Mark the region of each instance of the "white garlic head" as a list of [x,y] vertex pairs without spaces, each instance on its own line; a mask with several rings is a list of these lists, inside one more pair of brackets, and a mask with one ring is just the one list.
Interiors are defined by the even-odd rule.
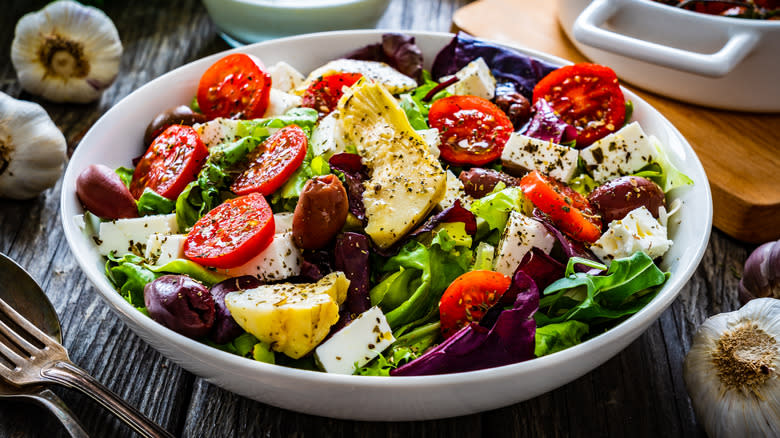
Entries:
[[111,85],[118,73],[122,51],[122,45],[116,28],[110,18],[97,8],[84,6],[71,0],[62,0],[51,3],[39,11],[27,14],[21,18],[17,24],[11,50],[11,57],[21,86],[29,92],[55,102],[85,103],[97,99],[105,88]]
[[780,299],[763,298],[750,301],[738,311],[715,315],[704,322],[695,336],[693,346],[686,357],[684,365],[684,378],[698,418],[711,438],[724,437],[780,437],[780,323]]
[[43,108],[35,103],[18,100],[0,92],[0,198],[25,199],[34,197],[44,190],[54,185],[61,175],[66,158],[66,139]]

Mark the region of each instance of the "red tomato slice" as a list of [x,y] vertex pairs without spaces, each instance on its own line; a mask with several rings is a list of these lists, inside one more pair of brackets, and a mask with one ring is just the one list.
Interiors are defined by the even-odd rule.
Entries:
[[239,119],[248,119],[259,118],[263,116],[268,106],[271,86],[271,76],[264,72],[264,67],[259,59],[240,53],[226,56],[215,63],[204,73],[200,80],[197,92],[197,101],[202,112],[210,119],[219,117]]
[[246,263],[268,246],[272,241],[275,229],[273,212],[263,196],[256,193],[228,200],[207,213],[193,225],[184,242],[183,248],[185,256],[200,265],[219,268],[233,268]]
[[586,146],[621,128],[624,124],[626,111],[625,100],[614,71],[608,67],[587,63],[581,63],[560,68],[550,73],[537,83],[533,92],[533,103],[542,98],[547,100],[559,116],[566,122],[576,127],[578,134],[576,143],[578,148]]
[[544,175],[535,170],[523,176],[519,184],[522,191],[537,208],[549,216],[555,225],[563,232],[574,239],[589,242],[595,242],[601,235],[601,220],[593,211],[586,198],[564,184],[554,179]]
[[251,152],[248,158],[249,162],[248,167],[242,174],[238,176],[231,186],[231,190],[238,195],[243,195],[256,192],[268,196],[282,186],[302,163],[306,154],[308,140],[304,131],[296,125],[291,125],[281,129],[268,138],[264,143]]
[[333,111],[337,106],[339,100],[343,94],[343,87],[349,87],[359,80],[363,75],[359,73],[333,73],[319,78],[315,81],[307,88],[302,97],[302,106],[312,108],[323,114],[327,114]]
[[208,154],[208,150],[195,130],[191,126],[177,125],[172,125],[157,136],[139,162],[135,169],[130,186],[131,194],[137,199],[142,195],[145,188],[149,187],[163,197],[170,199],[176,199],[190,181],[194,180],[201,168]]
[[445,291],[439,303],[441,330],[445,339],[450,337],[463,327],[473,322],[478,322],[489,308],[498,301],[510,285],[511,281],[510,277],[500,273],[491,271],[470,271],[456,278]]
[[441,158],[449,163],[457,165],[484,165],[500,157],[501,153],[513,130],[513,126],[510,120],[502,110],[486,99],[475,96],[456,95],[436,100],[432,105],[429,112],[429,122],[431,127],[439,129],[441,142]]

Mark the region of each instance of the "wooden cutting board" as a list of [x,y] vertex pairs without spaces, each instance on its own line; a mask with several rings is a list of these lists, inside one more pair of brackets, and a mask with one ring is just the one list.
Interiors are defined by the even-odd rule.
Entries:
[[[780,125],[780,114],[764,114],[742,113],[711,109],[676,101],[629,87],[655,107],[671,121],[689,141],[702,163],[709,179],[714,205],[714,226],[740,240],[753,243],[759,243],[780,238]],[[453,31],[462,30],[470,34],[488,39],[516,44],[545,52],[576,62],[588,61],[567,38],[557,21],[557,2],[550,0],[481,0],[460,8],[453,16]]]

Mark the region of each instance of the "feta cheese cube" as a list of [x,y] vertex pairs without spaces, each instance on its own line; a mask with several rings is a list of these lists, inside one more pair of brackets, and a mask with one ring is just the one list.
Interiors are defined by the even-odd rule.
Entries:
[[463,207],[467,209],[470,207],[472,200],[465,192],[464,186],[462,182],[452,171],[448,170],[446,172],[446,191],[444,196],[438,204],[439,208],[443,210],[451,206],[455,203],[455,200],[460,200]]
[[158,233],[153,233],[149,238],[146,244],[145,253],[144,257],[150,264],[158,266],[164,265],[173,260],[178,259],[185,258],[183,248],[186,235],[182,234],[178,234],[166,235]]
[[98,250],[101,255],[108,255],[113,252],[117,255],[132,253],[144,257],[146,243],[153,233],[159,233],[164,235],[179,232],[175,213],[166,215],[156,215],[133,218],[119,219],[108,222],[100,222]]
[[271,76],[272,82],[272,88],[287,93],[293,90],[304,81],[305,77],[296,69],[287,63],[282,61],[280,61],[268,68],[267,73]]
[[439,158],[441,141],[440,142],[439,130],[435,128],[429,128],[431,129],[419,130],[416,131],[428,146],[430,150],[434,157]]
[[580,155],[585,163],[587,169],[592,175],[596,182],[602,183],[619,176],[632,174],[654,161],[656,151],[648,135],[644,133],[638,122],[632,122],[616,132],[606,136],[580,151]]
[[285,212],[274,214],[275,234],[281,234],[293,231],[292,230],[293,213]]
[[578,151],[573,148],[556,144],[551,141],[545,141],[516,133],[512,133],[503,150],[501,156],[502,164],[509,169],[519,172],[525,172],[536,170],[563,182],[567,182],[574,176],[577,166]]
[[667,229],[656,220],[647,208],[643,206],[628,213],[623,219],[610,222],[608,229],[591,247],[592,252],[607,265],[615,258],[631,257],[636,251],[641,251],[654,259],[666,253],[673,242],[667,238]]
[[556,239],[550,234],[541,222],[526,216],[517,211],[511,211],[505,229],[497,248],[497,255],[495,261],[495,271],[512,276],[525,255],[534,247],[538,248],[548,254],[552,249]]
[[278,281],[300,274],[302,259],[301,251],[295,245],[292,238],[292,231],[280,234],[275,234],[271,244],[245,264],[238,267],[218,270],[220,272],[231,277],[235,277],[245,275],[252,275],[265,282]]
[[315,156],[322,155],[329,158],[332,155],[345,152],[348,141],[345,135],[338,111],[333,111],[319,121],[313,130],[310,143],[313,152]]
[[318,346],[315,350],[315,358],[325,372],[329,373],[346,374],[353,374],[357,368],[363,366],[376,357],[386,348],[396,341],[381,309],[375,306],[361,314],[346,326],[337,332],[329,339]]
[[222,118],[216,118],[205,123],[192,125],[200,137],[205,146],[210,149],[221,144],[231,142],[239,139],[237,134],[239,121],[237,120]]
[[263,117],[266,118],[282,115],[291,109],[300,106],[302,102],[302,97],[272,88],[270,91],[269,100],[269,104],[265,112]]
[[451,94],[460,95],[472,95],[484,98],[490,100],[495,96],[496,81],[491,72],[484,59],[480,57],[468,64],[459,71],[454,74],[460,80],[447,88]]

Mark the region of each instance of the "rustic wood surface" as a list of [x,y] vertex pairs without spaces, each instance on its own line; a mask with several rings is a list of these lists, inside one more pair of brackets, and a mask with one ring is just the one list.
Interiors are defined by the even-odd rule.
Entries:
[[[714,230],[703,262],[678,299],[644,335],[607,363],[572,383],[537,398],[505,408],[465,417],[423,422],[378,423],[343,421],[304,415],[255,402],[216,387],[179,368],[143,342],[109,310],[81,272],[69,250],[59,222],[59,184],[37,198],[25,202],[0,200],[0,250],[24,265],[43,286],[61,318],[65,343],[73,361],[176,435],[190,437],[253,436],[385,436],[389,437],[518,436],[702,436],[682,380],[682,360],[696,329],[706,316],[737,308],[736,284],[749,248]],[[113,104],[149,80],[180,65],[229,47],[220,40],[201,3],[195,0],[104,1],[106,11],[116,24],[125,48],[119,78],[97,103],[85,105],[50,104],[21,91],[9,58],[14,25],[24,13],[41,8],[46,1],[4,0],[0,17],[0,92],[41,103],[66,135],[70,153],[93,122]],[[380,25],[384,28],[448,30],[453,12],[466,0],[393,0]],[[63,430],[50,414],[37,406],[0,400],[0,437],[63,437]],[[57,388],[57,392],[82,421],[87,431],[94,437],[129,437],[133,433],[81,394]]]
[[[699,157],[710,181],[714,209],[713,224],[732,237],[748,242],[759,243],[780,238],[780,190],[775,182],[777,170],[780,166],[780,148],[775,134],[780,128],[780,114],[757,114],[711,109],[670,99],[628,85],[635,92],[665,115],[689,141]],[[458,10],[453,17],[454,27],[481,37],[523,45],[577,62],[589,61],[569,40],[558,22],[558,5],[569,3],[560,1],[514,0],[478,0]]]

